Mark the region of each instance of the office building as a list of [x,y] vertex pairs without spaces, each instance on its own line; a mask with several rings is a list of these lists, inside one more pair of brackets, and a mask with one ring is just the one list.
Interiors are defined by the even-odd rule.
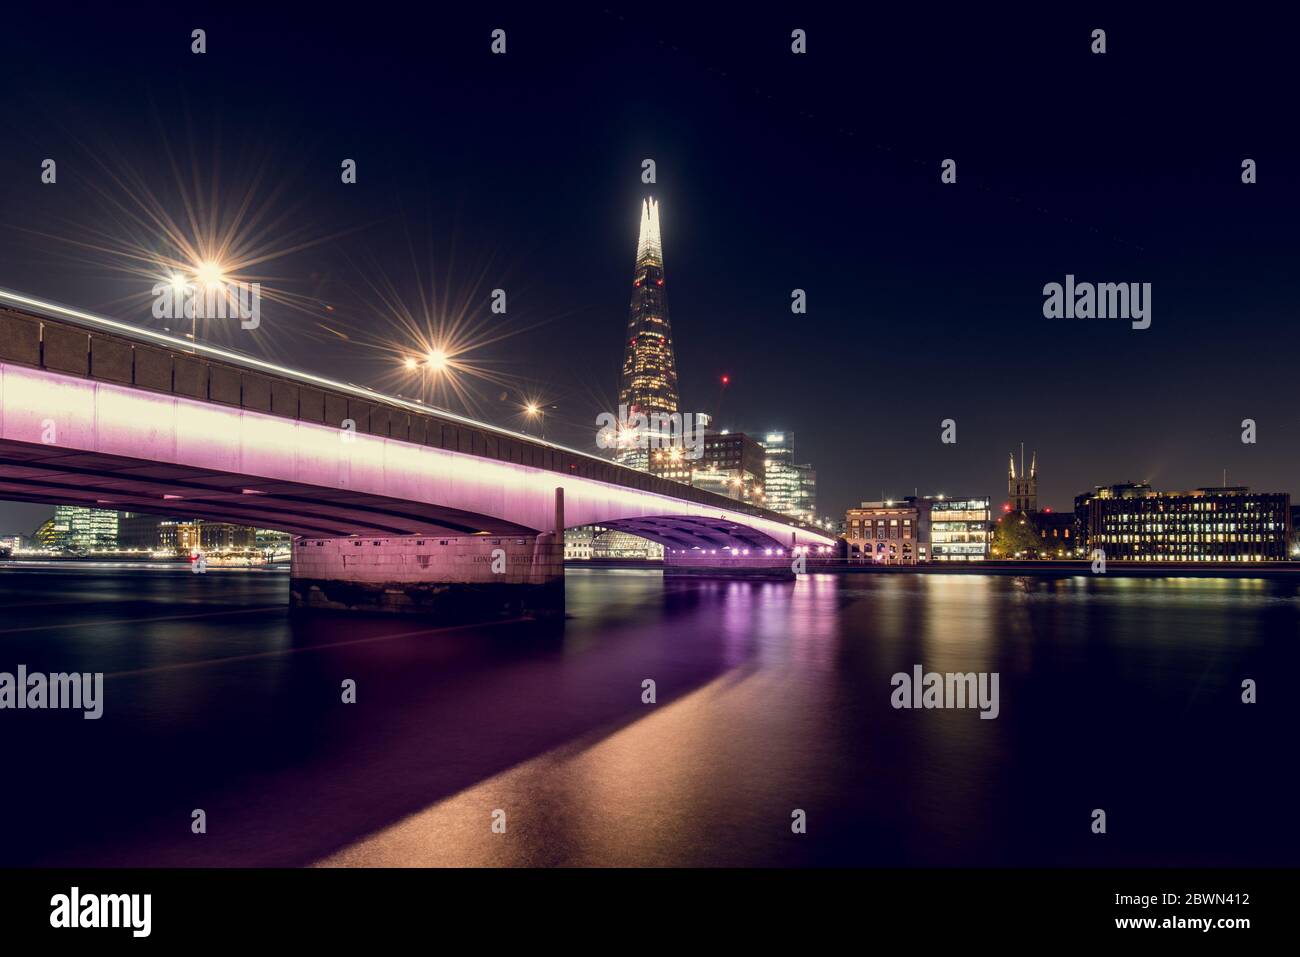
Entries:
[[793,515],[814,522],[817,503],[817,472],[811,465],[807,463],[794,465],[798,483],[798,498]]
[[930,556],[932,561],[981,561],[988,559],[992,527],[990,511],[990,499],[986,497],[954,497],[937,496],[930,498]]
[[199,531],[195,522],[166,519],[159,523],[159,549],[177,554],[191,554],[199,551]]
[[114,511],[77,506],[60,505],[55,507],[54,523],[57,528],[64,529],[59,546],[78,551],[111,550],[117,548],[118,524],[118,513]]
[[575,528],[566,529],[564,535],[565,544],[564,557],[565,561],[590,560],[593,556],[593,548],[596,531],[594,526],[580,526]]
[[131,512],[119,513],[118,547],[123,549],[152,551],[159,548],[161,543],[161,534],[160,530],[163,519],[157,516]]
[[740,501],[767,506],[765,491],[765,451],[759,443],[745,433],[724,431],[716,433],[707,433],[704,437],[701,456],[696,459],[687,459],[680,448],[654,450],[650,456],[649,471],[653,474],[712,491]]
[[766,506],[774,511],[808,521],[814,521],[816,509],[816,473],[810,464],[795,462],[794,434],[790,432],[769,432],[760,443],[764,451],[764,489]]
[[1107,559],[1150,562],[1259,562],[1287,560],[1291,546],[1292,518],[1289,493],[1252,493],[1245,487],[1203,487],[1188,491],[1155,491],[1145,484],[1098,487],[1086,499],[1088,519],[1087,549],[1103,549]]
[[765,452],[758,442],[745,433],[724,431],[705,435],[703,456],[696,464],[691,484],[743,501],[765,506]]
[[57,515],[42,523],[34,532],[32,536],[33,541],[36,546],[45,549],[59,549],[66,546],[68,530],[66,516],[61,520]]
[[201,522],[199,526],[199,538],[201,549],[205,552],[235,551],[252,550],[256,544],[256,530],[251,527],[219,522]]
[[849,561],[888,565],[910,565],[929,561],[930,500],[910,496],[900,500],[869,501],[847,511],[845,522],[845,536]]

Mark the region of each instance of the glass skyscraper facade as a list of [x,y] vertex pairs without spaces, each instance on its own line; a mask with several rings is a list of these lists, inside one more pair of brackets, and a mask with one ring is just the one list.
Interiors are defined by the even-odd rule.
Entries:
[[765,487],[767,506],[775,511],[793,515],[799,503],[799,477],[794,467],[793,433],[767,433],[761,443],[765,453]]
[[794,434],[790,432],[772,432],[766,434],[761,444],[765,452],[765,504],[774,511],[810,521],[815,520],[816,502],[816,473],[810,464],[794,462]]
[[118,529],[118,511],[94,509],[86,507],[61,505],[55,507],[54,523],[56,527],[66,527],[61,546],[77,549],[113,549],[117,547]]
[[[678,382],[671,329],[666,300],[663,256],[657,200],[644,200],[642,207],[637,256],[627,329],[619,401],[629,418],[639,413],[654,421],[656,416],[677,414],[679,410]],[[649,450],[644,436],[640,436],[617,450],[616,459],[621,463],[645,470],[649,463]]]
[[798,481],[798,499],[794,510],[791,514],[809,521],[815,521],[815,517],[817,502],[817,473],[810,464],[795,464],[794,468]]

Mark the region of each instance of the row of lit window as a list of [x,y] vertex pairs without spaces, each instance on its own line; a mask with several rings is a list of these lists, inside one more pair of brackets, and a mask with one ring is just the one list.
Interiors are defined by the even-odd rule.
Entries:
[[1264,542],[1273,540],[1281,541],[1281,537],[1256,534],[1239,534],[1235,535],[1219,534],[1206,534],[1192,535],[1188,534],[1157,536],[1112,533],[1094,536],[1098,542],[1155,542],[1160,541],[1190,543],[1205,542]]
[[1175,561],[1184,562],[1207,561],[1253,561],[1260,562],[1272,559],[1274,557],[1259,554],[1243,555],[1238,554],[1222,555],[1200,553],[1191,555],[1143,555],[1133,556],[1132,560],[1141,561]]
[[1256,511],[1261,509],[1274,510],[1280,508],[1280,503],[1269,503],[1253,501],[1225,503],[1214,501],[1204,502],[1200,501],[1190,502],[1164,502],[1154,503],[1149,500],[1139,500],[1133,503],[1121,501],[1103,506],[1104,510],[1109,511],[1113,509],[1126,509],[1136,513],[1180,513],[1209,511],[1220,513],[1236,510]]
[[1198,525],[1155,525],[1139,523],[1109,522],[1103,524],[1104,532],[1124,532],[1149,535],[1162,534],[1199,534],[1219,532],[1227,532],[1232,533],[1249,531],[1262,532],[1283,532],[1286,525],[1278,523],[1255,523],[1247,524],[1229,523]]

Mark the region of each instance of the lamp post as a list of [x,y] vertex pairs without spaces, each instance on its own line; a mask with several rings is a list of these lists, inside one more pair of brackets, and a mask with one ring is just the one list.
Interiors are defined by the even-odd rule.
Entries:
[[420,401],[423,403],[425,399],[425,366],[412,356],[404,358],[403,365],[408,372],[414,372],[418,367],[420,370],[421,384]]

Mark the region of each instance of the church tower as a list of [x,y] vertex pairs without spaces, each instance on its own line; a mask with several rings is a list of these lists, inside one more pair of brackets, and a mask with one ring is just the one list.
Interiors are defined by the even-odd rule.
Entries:
[[1038,511],[1037,489],[1036,450],[1032,456],[1028,473],[1024,468],[1024,449],[1022,443],[1019,475],[1017,472],[1014,453],[1009,453],[1008,486],[1008,498],[1013,510],[1028,513],[1033,513]]

